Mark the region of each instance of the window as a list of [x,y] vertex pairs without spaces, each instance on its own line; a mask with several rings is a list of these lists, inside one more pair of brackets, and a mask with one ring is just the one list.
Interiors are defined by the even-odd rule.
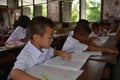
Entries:
[[79,0],[73,0],[72,7],[72,22],[77,22],[78,21],[80,17],[79,18],[80,12],[79,6],[80,4]]
[[79,10],[80,12],[79,5],[79,0],[63,0],[62,3],[62,21],[65,22],[77,22],[79,19],[79,12],[80,14]]
[[41,15],[47,17],[47,0],[35,0],[35,16],[37,16]]
[[22,0],[18,0],[18,6],[22,6]]
[[42,3],[47,3],[47,0],[34,0],[35,2],[33,3],[37,4]]
[[86,5],[86,19],[90,22],[96,22],[97,20],[97,22],[101,21],[101,0],[86,0],[87,4]]
[[34,13],[33,8],[33,6],[24,6],[23,9],[23,15],[25,15],[32,19],[33,17],[33,11]]
[[28,5],[33,5],[33,0],[23,0],[23,6]]
[[7,0],[0,0],[0,5],[4,5],[7,6]]

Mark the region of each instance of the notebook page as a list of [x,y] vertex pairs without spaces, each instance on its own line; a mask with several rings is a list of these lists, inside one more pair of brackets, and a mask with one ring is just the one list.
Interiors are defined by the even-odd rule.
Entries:
[[83,52],[81,53],[73,53],[72,56],[72,60],[81,61],[87,61],[90,56],[91,55],[85,54]]
[[45,62],[44,65],[55,67],[62,68],[66,69],[71,70],[79,71],[85,63],[87,61],[81,61],[71,60],[67,61],[69,60],[64,60],[59,57],[54,57],[56,58],[53,58]]
[[102,55],[102,52],[100,51],[86,51],[84,52],[83,53],[83,54],[90,55],[90,56],[93,55]]
[[43,73],[47,75],[51,80],[75,80],[82,74],[83,70],[77,71],[70,70],[66,69],[64,69],[53,67],[42,65],[38,65],[40,66],[34,67],[26,71],[27,73],[35,77],[39,78],[43,80],[45,80],[45,79],[42,75],[41,77],[41,73]]

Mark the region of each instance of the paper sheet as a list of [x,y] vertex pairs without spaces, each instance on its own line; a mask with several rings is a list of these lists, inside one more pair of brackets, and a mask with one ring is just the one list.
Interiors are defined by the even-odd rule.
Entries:
[[53,58],[45,62],[44,65],[55,67],[62,68],[66,69],[71,70],[79,71],[85,63],[87,61],[81,61],[71,60],[67,61],[69,60],[64,60],[59,57],[54,57],[56,58]]
[[90,55],[90,56],[93,55],[102,55],[102,52],[100,51],[86,51],[84,52],[83,53],[83,54]]
[[82,74],[83,70],[77,71],[70,70],[66,69],[64,69],[53,67],[42,65],[38,65],[40,66],[34,67],[26,71],[27,73],[35,77],[39,78],[43,80],[45,80],[43,76],[41,76],[41,73],[43,73],[47,75],[51,80],[75,80]]

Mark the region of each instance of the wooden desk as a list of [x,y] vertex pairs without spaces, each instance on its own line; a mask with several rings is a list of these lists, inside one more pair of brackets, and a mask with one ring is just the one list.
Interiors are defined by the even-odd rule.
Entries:
[[5,50],[1,50],[0,53],[0,65],[6,64],[6,63],[10,62],[15,61],[17,56],[23,48],[25,46],[18,46],[20,47],[7,48]]
[[79,80],[101,80],[101,79],[104,69],[106,63],[92,60],[88,60],[85,65],[84,65],[82,69],[85,71],[76,79]]

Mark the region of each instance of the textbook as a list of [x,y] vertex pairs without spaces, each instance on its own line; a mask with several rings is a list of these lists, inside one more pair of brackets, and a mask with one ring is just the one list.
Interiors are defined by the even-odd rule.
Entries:
[[72,59],[79,61],[84,61],[82,60],[87,61],[90,56],[93,55],[102,55],[102,52],[100,51],[84,51],[86,52],[77,53],[73,53],[72,55]]
[[82,53],[84,53],[84,54],[92,56],[90,55],[102,55],[102,52],[100,51],[86,51]]
[[49,60],[44,63],[43,64],[48,66],[61,68],[71,70],[78,71],[82,68],[86,61],[87,60],[78,60],[74,59],[68,60],[64,60],[60,57],[56,56],[58,57],[55,57]]
[[72,70],[65,69],[54,67],[47,66],[43,64],[39,65],[35,67],[33,67],[25,72],[27,72],[27,73],[33,76],[41,79],[42,80],[76,80],[83,72],[83,70],[76,71]]

